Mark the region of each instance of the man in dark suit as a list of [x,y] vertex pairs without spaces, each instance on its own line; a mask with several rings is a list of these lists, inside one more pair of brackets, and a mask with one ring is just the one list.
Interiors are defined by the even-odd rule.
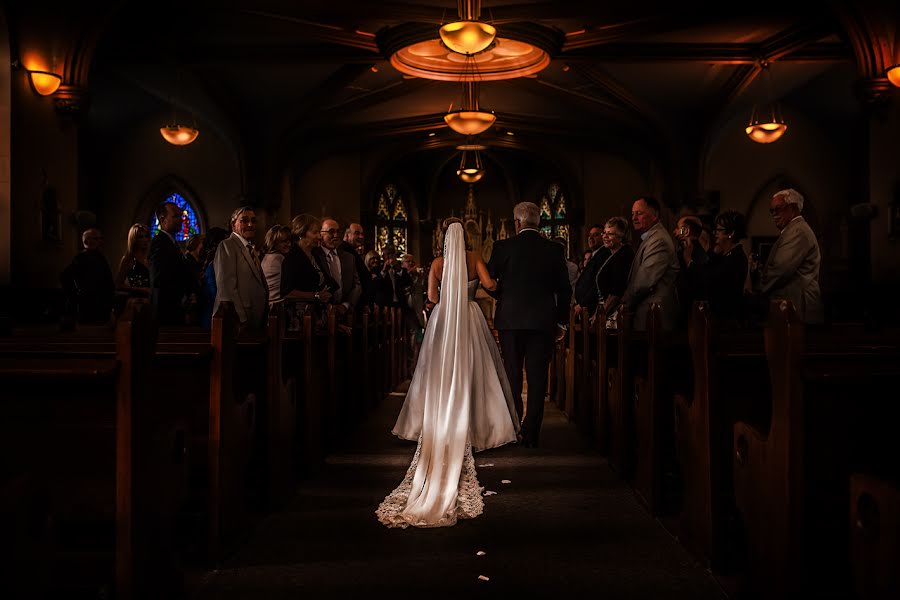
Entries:
[[[342,251],[355,257],[355,266],[361,287],[361,293],[360,298],[369,298],[372,294],[370,290],[372,283],[372,278],[364,262],[365,246],[364,230],[361,224],[357,223],[351,223],[345,231],[343,240],[338,247],[339,251]],[[357,301],[356,307],[358,313],[366,303]]]
[[595,311],[598,303],[598,293],[596,283],[597,272],[610,255],[610,251],[602,245],[602,239],[603,226],[593,225],[588,231],[588,249],[592,255],[575,284],[574,295],[576,311],[587,310],[590,315]]
[[349,253],[339,249],[341,243],[342,233],[336,220],[327,218],[322,221],[321,230],[321,242],[319,246],[313,249],[313,254],[325,274],[330,276],[329,288],[332,293],[331,303],[335,304],[341,314],[352,312],[361,295],[362,288],[356,268],[356,253]]
[[82,242],[84,249],[61,274],[60,279],[66,294],[67,310],[81,324],[104,324],[110,320],[114,301],[115,287],[109,265],[102,251],[104,238],[99,228],[90,228],[82,233]]
[[151,302],[160,325],[185,325],[185,312],[183,308],[184,297],[190,290],[190,275],[181,251],[175,239],[182,222],[182,211],[175,203],[165,202],[156,210],[159,223],[159,231],[151,242],[149,253],[151,289]]
[[538,447],[549,365],[552,355],[555,337],[564,335],[572,292],[566,265],[564,248],[539,234],[540,211],[537,205],[526,201],[514,207],[514,222],[517,235],[508,239],[495,242],[488,268],[491,276],[499,282],[496,294],[498,300],[494,322],[499,334],[505,369],[511,388],[517,413],[522,416],[522,370],[524,364],[528,385],[527,413],[522,426],[522,440],[526,447]]

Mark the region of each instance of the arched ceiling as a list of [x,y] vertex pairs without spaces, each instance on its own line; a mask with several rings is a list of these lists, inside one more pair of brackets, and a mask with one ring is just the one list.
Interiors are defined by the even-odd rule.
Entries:
[[[233,120],[232,124],[218,124],[219,129],[244,128],[237,136],[262,140],[278,152],[323,136],[347,144],[365,144],[388,135],[422,137],[433,131],[449,145],[458,140],[441,119],[451,102],[459,102],[459,84],[405,77],[392,68],[375,39],[388,29],[411,23],[431,24],[435,27],[456,17],[456,2],[432,0],[412,2],[258,0],[232,2],[223,7],[199,8],[146,5],[121,8],[111,20],[95,55],[94,74],[134,84],[163,102],[174,100],[177,70],[181,73],[180,100],[203,118]],[[726,5],[701,11],[687,4],[603,3],[593,1],[483,0],[482,19],[494,23],[499,31],[527,22],[558,32],[562,41],[548,68],[533,77],[482,84],[482,105],[497,112],[497,125],[485,137],[501,138],[510,130],[521,136],[557,136],[587,140],[622,133],[658,140],[673,135],[666,127],[696,119],[708,130],[724,112],[752,102],[760,59],[773,60],[773,91],[780,96],[791,93],[836,66],[852,63],[854,55],[836,19],[827,11],[796,10],[784,3],[757,8]],[[115,106],[126,119],[127,106]]]

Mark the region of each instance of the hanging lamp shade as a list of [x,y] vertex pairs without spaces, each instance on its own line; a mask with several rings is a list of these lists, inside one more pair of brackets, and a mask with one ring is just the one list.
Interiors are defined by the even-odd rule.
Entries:
[[747,136],[756,143],[767,144],[777,141],[785,134],[788,128],[779,104],[772,99],[771,80],[768,63],[762,63],[762,75],[766,78],[767,102],[761,105],[757,104],[753,106],[748,124],[745,129]]
[[461,180],[465,183],[475,183],[481,180],[486,172],[483,166],[479,150],[463,150],[459,167],[456,173]]
[[774,103],[762,111],[755,107],[751,113],[750,121],[745,129],[746,133],[751,140],[758,143],[765,144],[771,143],[776,141],[782,137],[788,128],[779,107]]
[[478,95],[478,84],[474,82],[463,82],[463,107],[455,111],[451,110],[443,117],[446,124],[457,133],[468,136],[475,136],[489,129],[496,121],[496,115],[492,112],[481,110],[479,106]]
[[446,24],[439,29],[441,40],[449,49],[460,54],[472,55],[481,52],[489,48],[496,38],[496,28],[486,23],[464,20]]
[[172,124],[160,127],[160,132],[162,136],[168,143],[179,146],[187,145],[195,141],[200,132],[194,127],[184,125]]
[[448,126],[456,132],[463,135],[478,135],[489,129],[497,119],[495,114],[484,111],[459,110],[451,112],[443,117]]

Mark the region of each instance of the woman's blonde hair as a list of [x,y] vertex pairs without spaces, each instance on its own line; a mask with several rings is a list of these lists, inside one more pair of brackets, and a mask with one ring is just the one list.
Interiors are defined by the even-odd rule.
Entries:
[[136,242],[139,234],[142,232],[146,234],[148,241],[150,237],[148,228],[144,225],[139,223],[135,223],[130,228],[127,237],[127,253],[130,255],[134,255]]
[[277,246],[283,241],[291,241],[292,233],[290,227],[278,224],[274,224],[266,233],[264,243],[264,249],[266,253],[278,253]]

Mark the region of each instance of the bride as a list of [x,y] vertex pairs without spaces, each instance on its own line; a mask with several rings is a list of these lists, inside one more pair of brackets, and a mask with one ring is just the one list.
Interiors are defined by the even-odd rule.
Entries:
[[474,297],[480,283],[486,290],[495,291],[497,284],[489,275],[485,264],[477,253],[466,251],[464,232],[460,219],[448,218],[441,224],[445,232],[443,256],[433,261],[429,276],[428,297],[436,306],[428,322],[417,366],[403,406],[392,432],[400,438],[419,441],[416,452],[402,482],[382,503],[376,512],[380,522],[389,527],[437,527],[454,525],[459,518],[475,518],[483,512],[482,489],[478,482],[472,453],[516,441],[519,425],[510,389],[495,340]]

